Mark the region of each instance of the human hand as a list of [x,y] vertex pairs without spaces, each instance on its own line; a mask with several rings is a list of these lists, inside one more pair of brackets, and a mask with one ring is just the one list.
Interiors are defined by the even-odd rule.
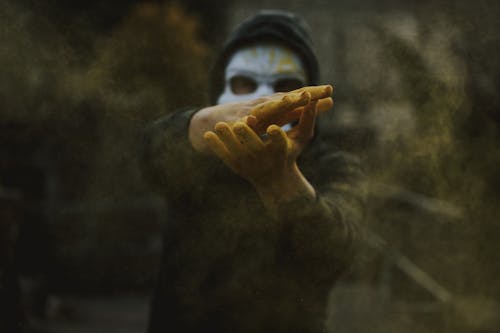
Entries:
[[280,126],[293,122],[299,119],[304,110],[304,106],[313,101],[317,101],[318,111],[319,113],[329,110],[333,105],[333,101],[331,95],[333,91],[333,87],[329,85],[315,86],[305,87],[286,93],[279,93],[249,101],[223,104],[205,108],[196,113],[191,120],[189,128],[189,137],[192,144],[195,149],[202,152],[208,152],[209,150],[203,137],[204,133],[213,129],[216,123],[220,122],[224,122],[231,125],[237,122],[242,122],[246,124],[259,135],[264,134],[269,126],[273,124]]
[[[205,132],[204,137],[210,149],[233,171],[249,181],[258,189],[271,189],[288,188],[290,179],[303,179],[295,161],[314,134],[314,127],[317,114],[317,105],[319,101],[315,100],[304,106],[298,124],[286,133],[281,127],[275,124],[269,126],[266,131],[267,135],[266,139],[261,138],[249,125],[241,121],[232,124],[225,122],[218,122],[213,131]],[[267,112],[266,117],[272,113],[266,109],[262,110],[262,115]],[[289,192],[295,192],[292,187]]]

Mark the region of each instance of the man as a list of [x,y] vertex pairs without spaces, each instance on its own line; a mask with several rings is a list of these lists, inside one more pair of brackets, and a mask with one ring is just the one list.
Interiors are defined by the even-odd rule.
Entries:
[[339,275],[350,263],[362,208],[362,196],[359,188],[360,174],[356,159],[322,142],[315,132],[316,115],[332,107],[332,86],[316,86],[318,78],[318,65],[304,21],[293,14],[275,11],[264,11],[242,23],[228,39],[214,69],[212,100],[216,105],[198,110],[179,111],[157,121],[149,129],[146,145],[146,175],[166,194],[170,214],[164,235],[164,251],[159,281],[152,304],[149,332],[322,332],[327,291]]

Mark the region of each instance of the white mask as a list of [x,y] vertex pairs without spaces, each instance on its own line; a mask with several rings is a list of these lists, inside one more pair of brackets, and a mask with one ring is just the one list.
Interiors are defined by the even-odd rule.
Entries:
[[280,92],[288,91],[302,87],[306,81],[306,75],[301,61],[298,55],[288,48],[282,46],[271,44],[262,44],[243,48],[234,53],[230,59],[225,71],[225,87],[223,92],[219,97],[217,103],[222,104],[233,102],[237,102],[250,100]]

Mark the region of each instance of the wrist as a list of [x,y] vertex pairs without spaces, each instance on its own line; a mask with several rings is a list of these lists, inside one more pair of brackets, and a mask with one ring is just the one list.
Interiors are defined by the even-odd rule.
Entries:
[[265,182],[254,183],[254,185],[265,206],[270,210],[273,215],[280,215],[281,208],[290,206],[288,205],[295,202],[311,202],[315,200],[316,196],[314,188],[303,175],[295,162],[291,167],[286,170],[279,175]]

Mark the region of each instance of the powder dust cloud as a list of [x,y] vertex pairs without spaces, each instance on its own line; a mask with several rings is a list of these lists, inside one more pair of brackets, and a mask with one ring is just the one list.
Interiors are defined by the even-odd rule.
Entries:
[[[141,131],[151,121],[180,107],[206,105],[210,63],[226,30],[243,17],[263,7],[284,8],[302,13],[312,27],[323,74],[322,80],[335,86],[335,107],[318,121],[323,135],[340,147],[357,152],[364,162],[369,188],[365,225],[368,236],[352,269],[331,292],[326,327],[333,332],[498,332],[500,328],[500,246],[496,238],[500,235],[500,149],[500,61],[497,54],[500,36],[500,5],[493,1],[423,1],[407,7],[395,1],[267,1],[224,1],[223,10],[209,9],[200,1],[172,2],[106,1],[72,9],[58,0],[39,5],[32,1],[0,0],[1,125],[0,194],[9,207],[15,207],[18,232],[17,257],[21,279],[46,290],[64,303],[64,296],[140,292],[149,292],[153,287],[161,245],[161,226],[168,211],[161,197],[150,188],[140,171]],[[46,325],[64,315],[54,308]],[[13,192],[17,204],[10,204]]]

